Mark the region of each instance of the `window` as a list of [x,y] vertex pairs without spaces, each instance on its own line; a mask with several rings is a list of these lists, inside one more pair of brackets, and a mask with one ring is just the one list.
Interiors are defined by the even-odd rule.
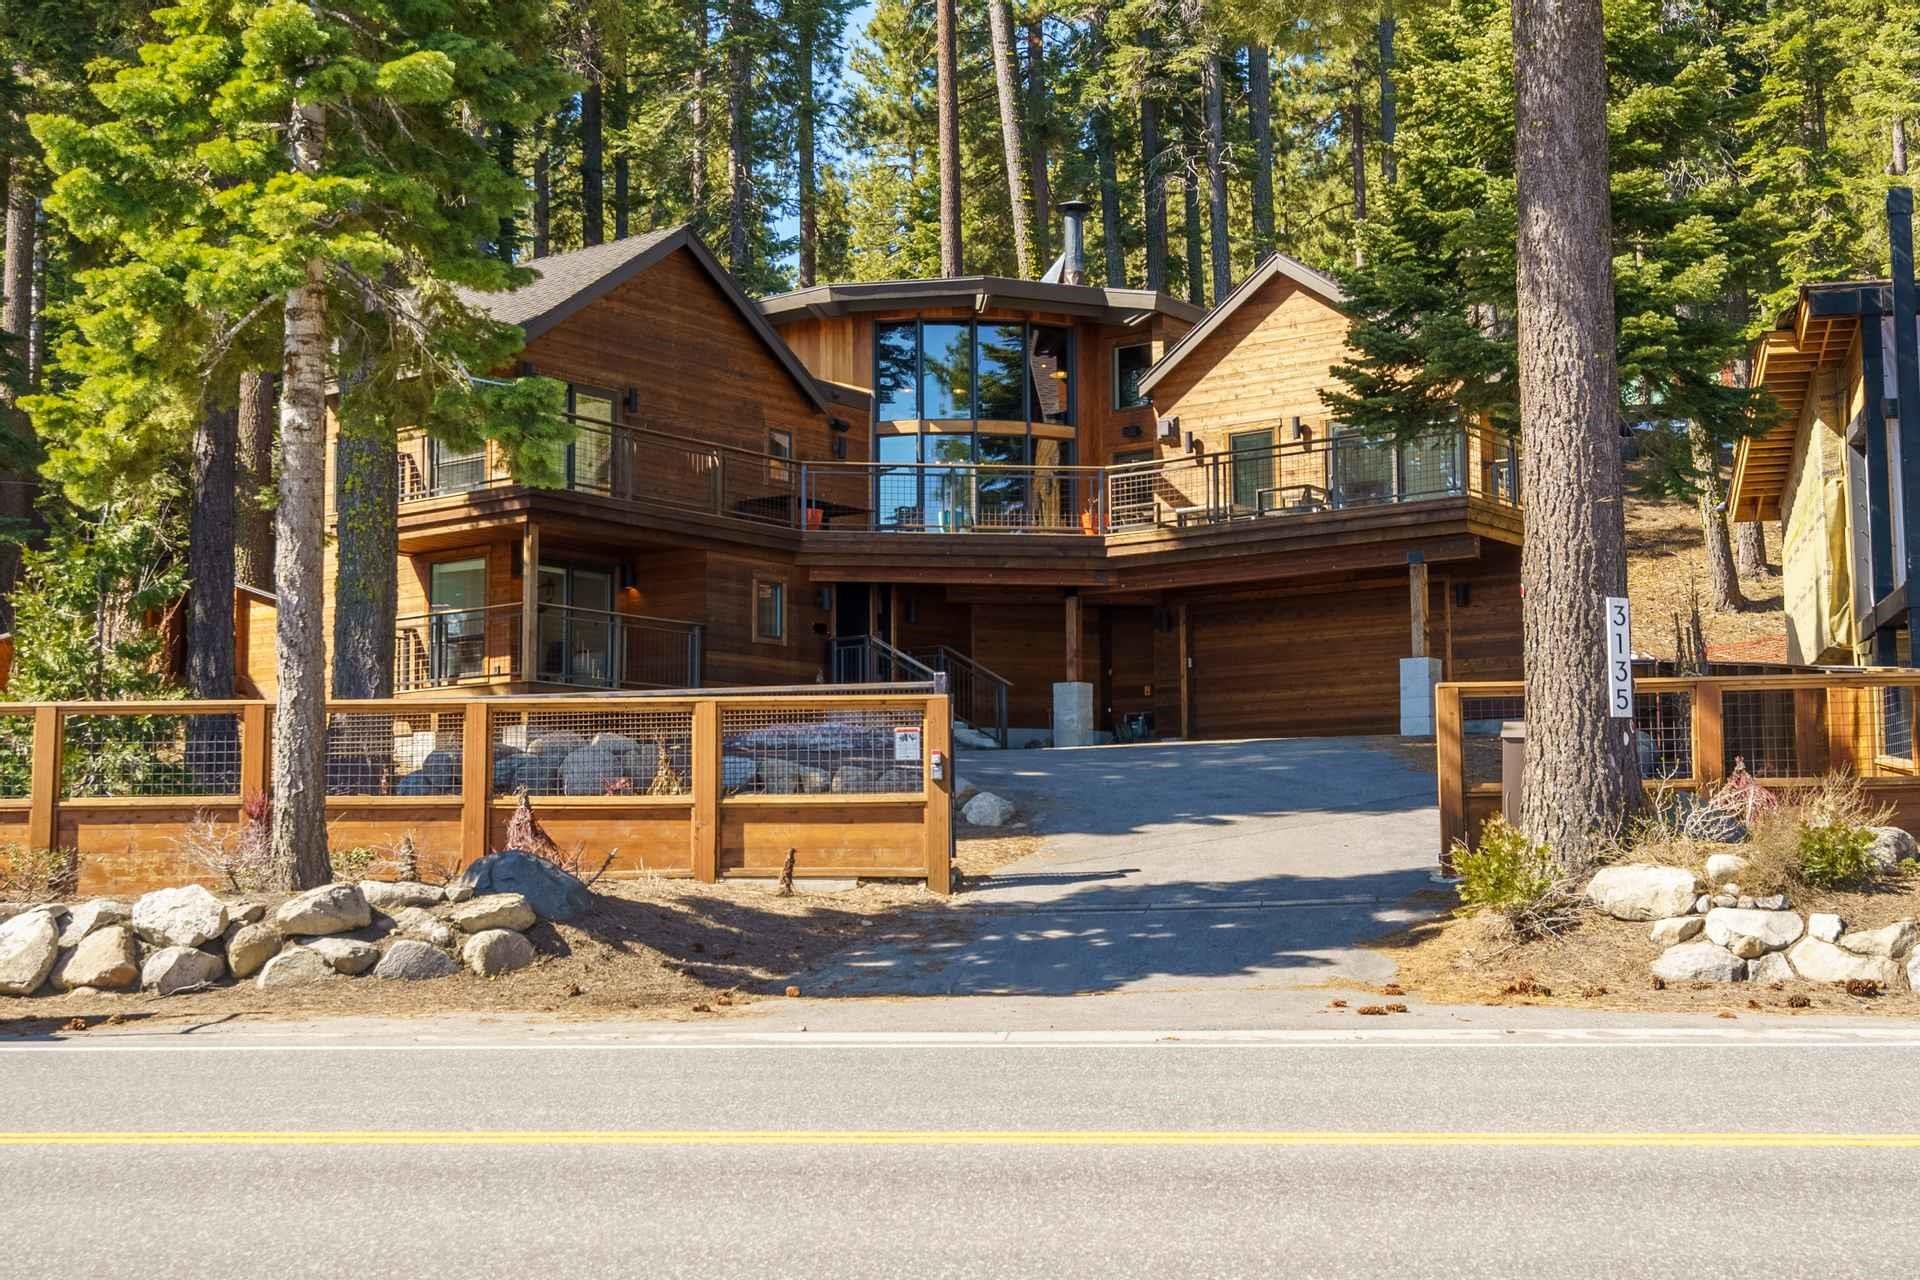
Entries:
[[1139,390],[1139,382],[1152,365],[1152,349],[1150,343],[1118,347],[1114,353],[1114,403],[1116,410],[1145,405],[1148,399]]
[[1071,422],[1071,331],[1063,328],[1034,326],[1029,329],[1028,362],[1030,421],[1066,425]]
[[428,664],[431,679],[437,683],[484,675],[486,616],[486,559],[472,558],[433,564],[429,571]]
[[976,418],[1009,421],[1025,421],[1026,415],[1024,375],[1025,329],[1021,324],[980,324],[976,330]]
[[1274,466],[1273,437],[1271,429],[1236,433],[1230,436],[1233,503],[1236,508],[1258,511],[1261,491],[1272,487]]
[[877,421],[913,420],[920,417],[918,395],[918,325],[913,322],[881,325],[876,328],[876,353],[875,408]]
[[760,642],[783,643],[786,635],[785,622],[785,584],[781,581],[755,577],[753,581],[754,615],[753,622],[754,640]]
[[1042,423],[1069,425],[1073,422],[1072,332],[1069,328],[1010,322],[927,321],[880,324],[875,329],[874,416],[876,422],[904,421]]
[[922,326],[921,397],[920,417],[931,420],[969,419],[973,416],[972,325],[965,323],[927,323]]
[[[793,455],[793,439],[791,431],[780,429],[768,429],[766,453],[775,459],[791,459]],[[787,483],[792,470],[779,461],[768,463],[769,478],[776,483]]]
[[612,433],[615,422],[615,398],[611,393],[570,384],[568,390],[568,411],[576,420],[577,434],[568,449],[567,464],[568,488],[598,493],[611,493],[614,450]]
[[[481,486],[486,480],[486,453],[484,443],[480,448],[469,451],[456,450],[436,439],[430,442],[432,472],[430,482],[430,492],[437,494],[467,491]],[[345,468],[338,468],[338,477],[345,477]]]

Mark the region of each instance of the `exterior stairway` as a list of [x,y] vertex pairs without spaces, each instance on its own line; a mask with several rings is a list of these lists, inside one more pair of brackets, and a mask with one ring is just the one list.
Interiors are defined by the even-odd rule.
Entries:
[[947,691],[952,699],[956,740],[972,746],[1005,748],[1008,744],[1008,681],[989,669],[944,645],[909,653],[871,635],[838,639],[833,644],[833,679],[835,683],[931,683]]

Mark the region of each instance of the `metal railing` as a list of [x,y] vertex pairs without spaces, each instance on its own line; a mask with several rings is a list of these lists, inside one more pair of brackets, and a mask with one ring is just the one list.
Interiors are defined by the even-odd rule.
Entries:
[[877,637],[869,636],[835,638],[832,645],[832,681],[837,684],[908,683],[929,683],[942,692],[946,691],[946,678],[932,667]]
[[689,621],[554,605],[538,605],[533,626],[534,659],[530,671],[523,659],[522,606],[511,604],[480,608],[441,610],[396,620],[395,690],[401,692],[476,684],[522,681],[602,689],[681,689],[701,686],[702,625]]
[[[568,448],[563,488],[638,504],[808,531],[1123,533],[1158,528],[1184,529],[1243,519],[1359,509],[1469,496],[1518,507],[1521,453],[1514,439],[1484,428],[1459,429],[1408,442],[1366,435],[1323,421],[1272,429],[1272,436],[1299,433],[1294,440],[1106,467],[977,463],[805,462],[684,439],[654,429],[577,421],[577,437]],[[455,456],[419,435],[401,441],[401,502],[515,483],[492,452]]]
[[1009,744],[1008,708],[1009,681],[978,662],[946,646],[916,651],[911,655],[933,670],[945,675],[956,719],[992,736],[1004,750]]

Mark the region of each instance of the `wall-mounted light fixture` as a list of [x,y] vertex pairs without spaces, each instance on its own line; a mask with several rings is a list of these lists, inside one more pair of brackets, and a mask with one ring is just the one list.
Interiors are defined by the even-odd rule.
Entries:
[[1303,440],[1311,438],[1312,433],[1311,428],[1304,423],[1301,417],[1296,415],[1292,419],[1292,431],[1294,440]]
[[830,429],[836,432],[845,432],[851,430],[851,425],[846,419],[835,417],[829,420]]
[[1469,605],[1471,600],[1471,582],[1455,582],[1453,589],[1454,604],[1458,607],[1465,607]]
[[835,435],[831,440],[831,454],[835,460],[844,460],[847,455],[847,437]]
[[625,388],[623,399],[623,407],[626,413],[631,415],[639,413],[639,396],[637,387],[630,385]]
[[1143,433],[1142,428],[1137,424],[1128,424],[1123,427],[1122,432],[1123,437],[1130,440],[1137,439],[1141,437]]

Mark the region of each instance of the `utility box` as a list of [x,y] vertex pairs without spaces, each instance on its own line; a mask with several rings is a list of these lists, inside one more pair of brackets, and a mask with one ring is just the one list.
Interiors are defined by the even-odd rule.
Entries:
[[1500,735],[1501,745],[1501,814],[1510,825],[1519,826],[1522,814],[1526,740],[1526,726],[1524,721],[1507,721],[1502,723]]

